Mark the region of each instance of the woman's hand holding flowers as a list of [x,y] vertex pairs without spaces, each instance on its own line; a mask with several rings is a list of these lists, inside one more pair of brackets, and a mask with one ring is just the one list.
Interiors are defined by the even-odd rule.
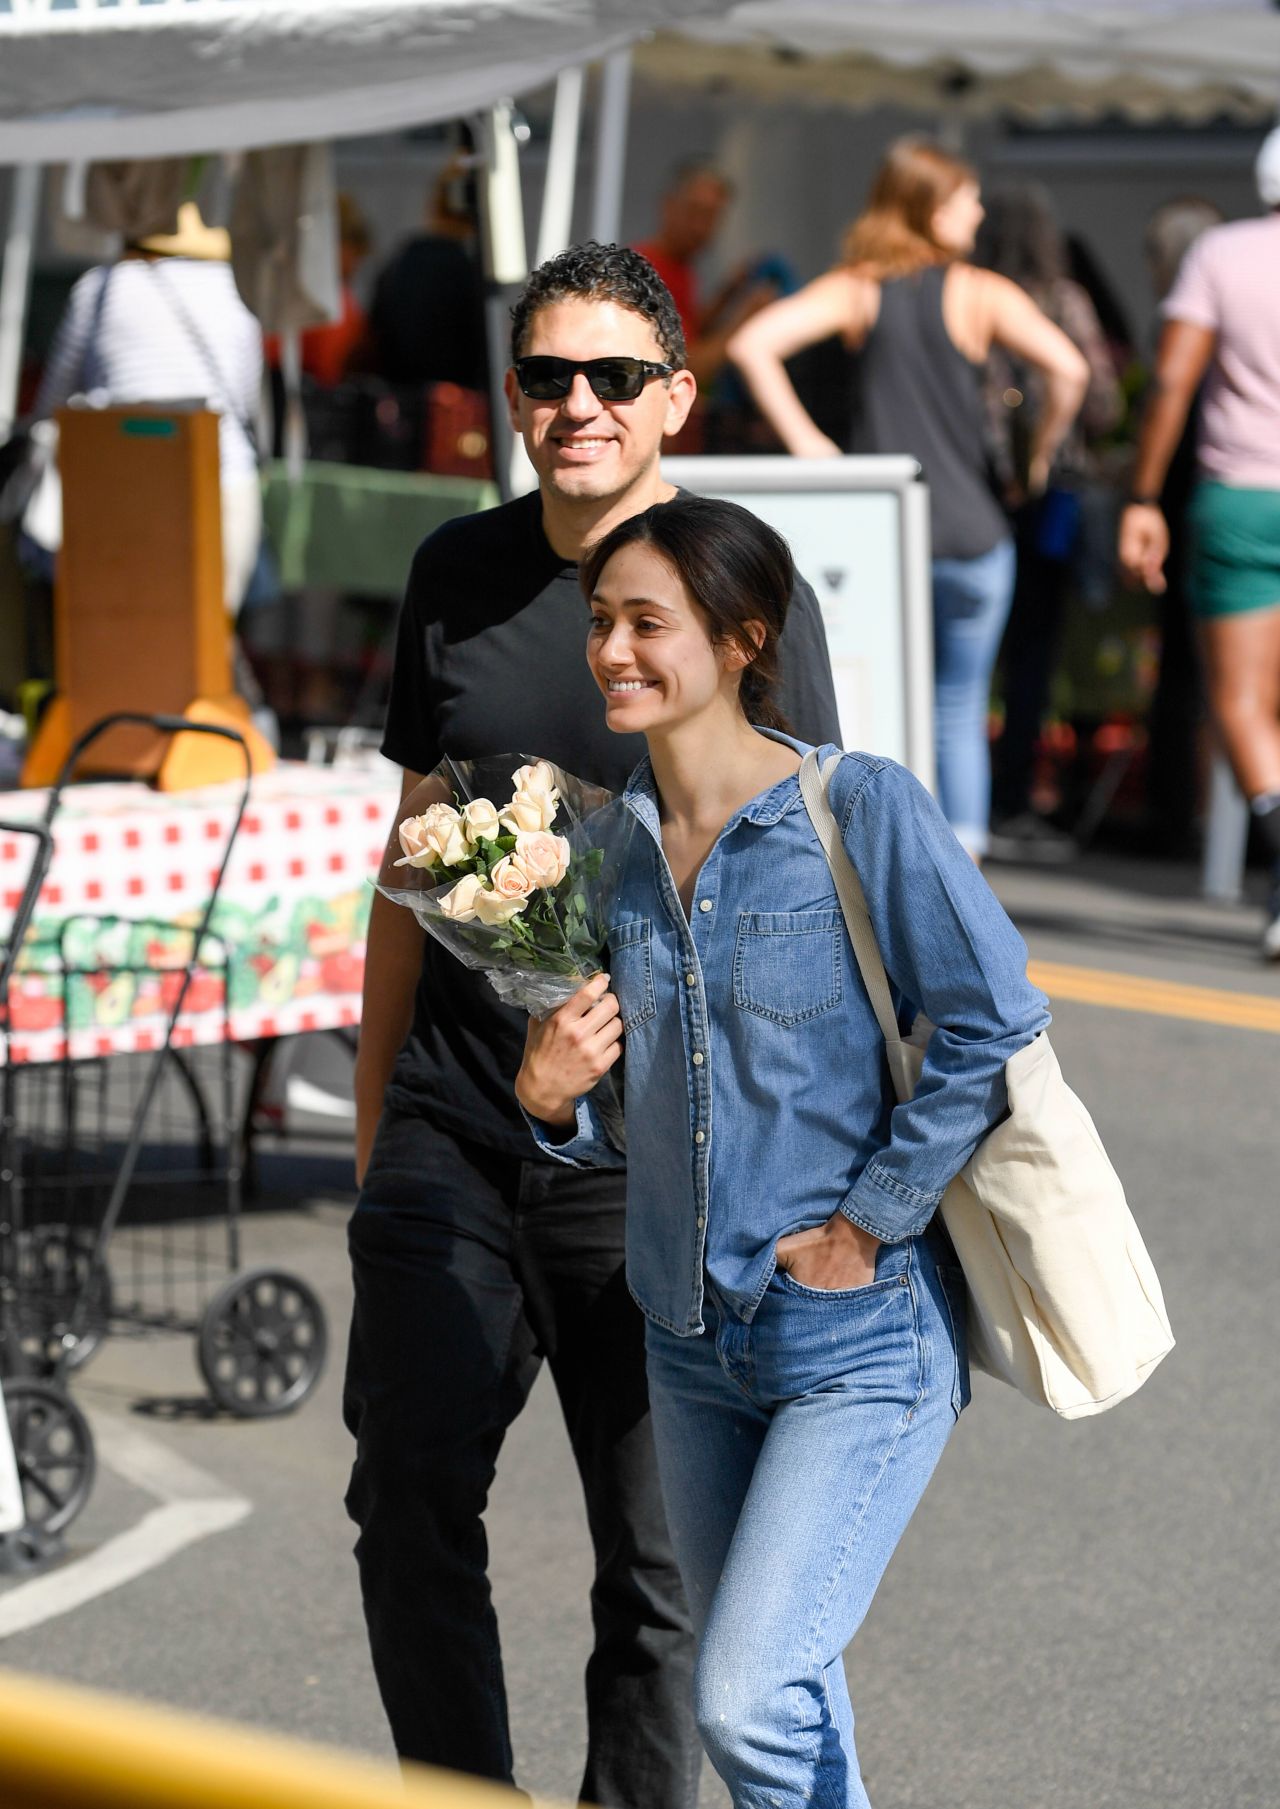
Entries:
[[610,989],[607,974],[594,975],[571,999],[544,1019],[530,1018],[524,1058],[515,1082],[515,1096],[529,1115],[553,1127],[569,1129],[574,1123],[576,1099],[589,1092],[617,1060],[622,1050],[622,1027],[618,999]]

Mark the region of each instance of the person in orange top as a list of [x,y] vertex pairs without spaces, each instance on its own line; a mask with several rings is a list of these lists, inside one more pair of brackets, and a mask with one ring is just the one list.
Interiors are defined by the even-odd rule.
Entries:
[[739,325],[782,292],[776,283],[759,279],[759,259],[750,260],[731,275],[705,307],[700,302],[695,261],[714,240],[734,192],[730,179],[711,162],[700,158],[677,165],[663,194],[658,233],[633,247],[654,267],[674,298],[688,346],[688,364],[701,386],[707,386],[725,364],[727,340]]

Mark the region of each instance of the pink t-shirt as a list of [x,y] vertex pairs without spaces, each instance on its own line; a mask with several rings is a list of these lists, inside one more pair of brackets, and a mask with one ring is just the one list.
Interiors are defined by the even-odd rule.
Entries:
[[1201,408],[1198,459],[1204,475],[1237,487],[1280,489],[1280,213],[1229,224],[1207,230],[1189,249],[1162,309],[1163,317],[1211,329],[1217,336],[1216,351],[1206,377]]

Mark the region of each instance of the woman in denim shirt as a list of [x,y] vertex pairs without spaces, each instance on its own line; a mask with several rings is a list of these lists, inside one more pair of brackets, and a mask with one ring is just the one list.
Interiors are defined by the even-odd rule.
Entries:
[[865,1806],[842,1659],[968,1395],[963,1283],[934,1211],[946,1186],[1007,1108],[1004,1063],[1049,1023],[1043,997],[1025,979],[1025,946],[928,794],[904,768],[868,754],[845,754],[831,780],[830,801],[863,888],[903,1025],[921,1010],[936,1024],[915,1098],[895,1107],[879,1030],[848,941],[833,880],[798,789],[803,745],[789,736],[768,697],[792,578],[786,543],[756,517],[728,503],[681,495],[619,525],[584,562],[581,579],[591,607],[588,654],[613,729],[644,732],[650,749],[621,800],[638,821],[613,904],[610,983],[601,975],[544,1023],[533,1022],[516,1091],[544,1151],[570,1164],[623,1164],[589,1095],[625,1047],[629,1284],[647,1319],[650,1392],[667,1513],[699,1640],[695,1701],[703,1740],[738,1809]]

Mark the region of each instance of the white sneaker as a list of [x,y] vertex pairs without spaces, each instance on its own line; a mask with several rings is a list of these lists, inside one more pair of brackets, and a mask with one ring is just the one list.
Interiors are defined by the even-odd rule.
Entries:
[[1266,921],[1260,944],[1260,954],[1265,961],[1280,961],[1280,862],[1275,862],[1272,867],[1266,905]]
[[1262,958],[1268,961],[1280,961],[1280,910],[1269,916],[1259,945]]

